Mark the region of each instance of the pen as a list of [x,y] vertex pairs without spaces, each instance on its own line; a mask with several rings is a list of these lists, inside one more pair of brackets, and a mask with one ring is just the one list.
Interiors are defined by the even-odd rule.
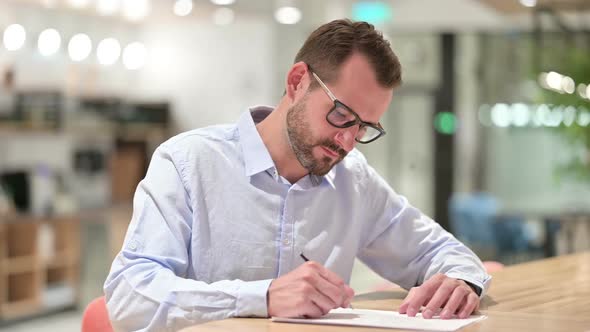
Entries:
[[[310,261],[309,260],[303,253],[300,253],[300,257],[306,262]],[[352,304],[351,305],[350,303],[348,308],[353,309]]]

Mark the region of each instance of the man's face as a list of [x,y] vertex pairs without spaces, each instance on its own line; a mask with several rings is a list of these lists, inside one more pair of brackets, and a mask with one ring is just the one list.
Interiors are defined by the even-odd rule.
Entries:
[[[302,166],[308,170],[310,174],[322,176],[326,174],[350,152],[356,145],[355,137],[359,129],[358,125],[347,128],[337,128],[328,123],[326,116],[335,104],[320,86],[310,91],[308,88],[303,97],[294,104],[287,112],[287,133],[290,144],[296,157]],[[338,81],[333,84],[327,84],[332,93],[340,100],[356,112],[363,121],[377,123],[388,107],[392,97],[392,89],[381,87],[376,80],[374,72],[364,57],[359,55],[354,55],[341,66]],[[308,73],[309,78],[313,80],[312,73]]]
[[[306,93],[305,97],[289,109],[287,115],[287,132],[290,144],[298,160],[304,168],[308,170],[310,174],[322,176],[328,173],[334,165],[341,161],[348,153],[332,140],[328,138],[315,137],[309,122],[306,117],[306,110],[309,93]],[[314,154],[314,150],[322,150],[322,153],[318,156]]]

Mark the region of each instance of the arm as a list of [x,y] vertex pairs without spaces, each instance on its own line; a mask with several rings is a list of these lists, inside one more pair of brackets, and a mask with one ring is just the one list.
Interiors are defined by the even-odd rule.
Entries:
[[134,213],[121,251],[116,257],[104,286],[110,319],[117,330],[152,330],[156,331],[175,330],[185,326],[210,320],[219,319],[235,316],[267,316],[266,295],[271,280],[247,282],[239,280],[224,280],[208,284],[202,281],[190,279],[191,264],[189,255],[191,244],[192,222],[198,222],[198,217],[193,212],[191,188],[187,185],[181,156],[176,155],[172,147],[165,144],[155,152],[145,179],[139,185],[134,198]]
[[[394,282],[407,289],[425,284],[429,280],[437,275],[443,275],[442,279],[448,279],[466,281],[481,289],[481,297],[485,294],[491,279],[487,274],[480,260],[472,251],[432,220],[410,205],[405,198],[396,194],[373,170],[369,169],[370,174],[367,191],[374,191],[371,201],[367,203],[370,209],[376,213],[373,226],[364,236],[364,244],[359,253],[359,258],[380,275]],[[463,291],[468,290],[474,294],[473,290],[463,282],[455,284],[455,288],[461,286]],[[434,286],[425,286],[437,291],[444,280]]]

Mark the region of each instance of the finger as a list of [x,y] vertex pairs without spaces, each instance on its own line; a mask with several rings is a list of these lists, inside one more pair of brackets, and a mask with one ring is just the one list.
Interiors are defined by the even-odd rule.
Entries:
[[334,301],[335,307],[342,306],[349,298],[346,288],[350,287],[339,287],[335,285],[322,276],[318,274],[316,279],[314,281],[315,285],[319,292],[330,298],[333,303]]
[[338,307],[338,306],[333,303],[329,298],[319,292],[314,292],[310,297],[311,302],[313,302],[321,311],[322,315],[324,315],[328,313],[331,309]]
[[446,279],[440,286],[427,304],[425,309],[422,314],[424,318],[428,319],[432,318],[437,310],[442,307],[443,303],[447,301],[453,293],[459,284],[456,280],[452,279]]
[[416,287],[411,290],[411,294],[408,295],[400,307],[400,313],[406,313],[410,317],[415,317],[424,303],[425,298],[423,295],[426,290],[420,287]]
[[429,279],[422,285],[416,288],[412,296],[408,301],[406,312],[410,317],[414,317],[421,307],[423,305],[430,301],[430,300],[440,286],[443,281],[447,277],[441,274],[437,274]]
[[475,293],[470,293],[468,297],[467,296],[467,301],[465,305],[459,314],[459,318],[466,318],[479,308],[480,299],[479,298]]
[[467,303],[468,297],[465,297],[461,303],[455,311],[455,313],[454,314],[458,316],[461,311],[462,310],[464,309]]
[[306,265],[306,270],[303,275],[303,279],[307,282],[312,285],[320,292],[329,298],[334,303],[334,307],[340,307],[347,298],[347,295],[344,283],[336,285],[332,281],[334,277],[326,277],[328,270],[326,269],[320,264],[316,262],[308,262]]
[[404,314],[406,313],[408,308],[417,289],[417,287],[414,287],[409,290],[408,294],[398,309],[399,313]]
[[305,263],[310,265],[310,267],[317,270],[321,276],[328,280],[329,282],[335,284],[333,285],[341,286],[345,285],[345,283],[337,274],[320,264],[319,263],[310,261],[311,262]]
[[306,305],[301,316],[305,318],[316,318],[320,317],[324,315],[323,310],[316,304],[312,301],[309,301],[311,302],[307,305]]
[[332,271],[328,269],[321,265],[319,265],[320,276],[324,278],[328,282],[340,289],[340,294],[342,297],[341,302],[338,304],[341,305],[346,302],[350,302],[354,294],[354,290],[347,285],[342,278]]
[[441,318],[446,319],[451,318],[458,308],[465,300],[472,291],[471,289],[467,289],[468,286],[462,286],[455,288],[447,303],[442,311],[440,315]]
[[355,291],[350,287],[347,285],[346,284],[346,289],[347,297],[343,306],[344,308],[350,307],[352,301],[355,295]]
[[328,298],[319,292],[313,284],[306,279],[312,278],[307,275],[313,275],[314,271],[310,271],[303,279],[305,280],[300,281],[297,288],[292,291],[299,296],[303,300],[294,306],[298,306],[307,307],[312,303],[318,306],[321,310],[322,314],[327,312],[333,308],[335,304]]
[[342,289],[344,293],[347,286],[343,279],[334,272],[320,265],[320,275],[329,282],[337,287]]

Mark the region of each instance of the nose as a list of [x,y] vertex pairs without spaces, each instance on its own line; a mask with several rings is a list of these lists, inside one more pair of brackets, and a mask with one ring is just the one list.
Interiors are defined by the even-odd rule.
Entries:
[[357,142],[356,142],[355,138],[359,130],[359,125],[355,125],[348,128],[344,128],[339,130],[335,138],[336,143],[342,147],[347,153],[351,151],[355,146]]

